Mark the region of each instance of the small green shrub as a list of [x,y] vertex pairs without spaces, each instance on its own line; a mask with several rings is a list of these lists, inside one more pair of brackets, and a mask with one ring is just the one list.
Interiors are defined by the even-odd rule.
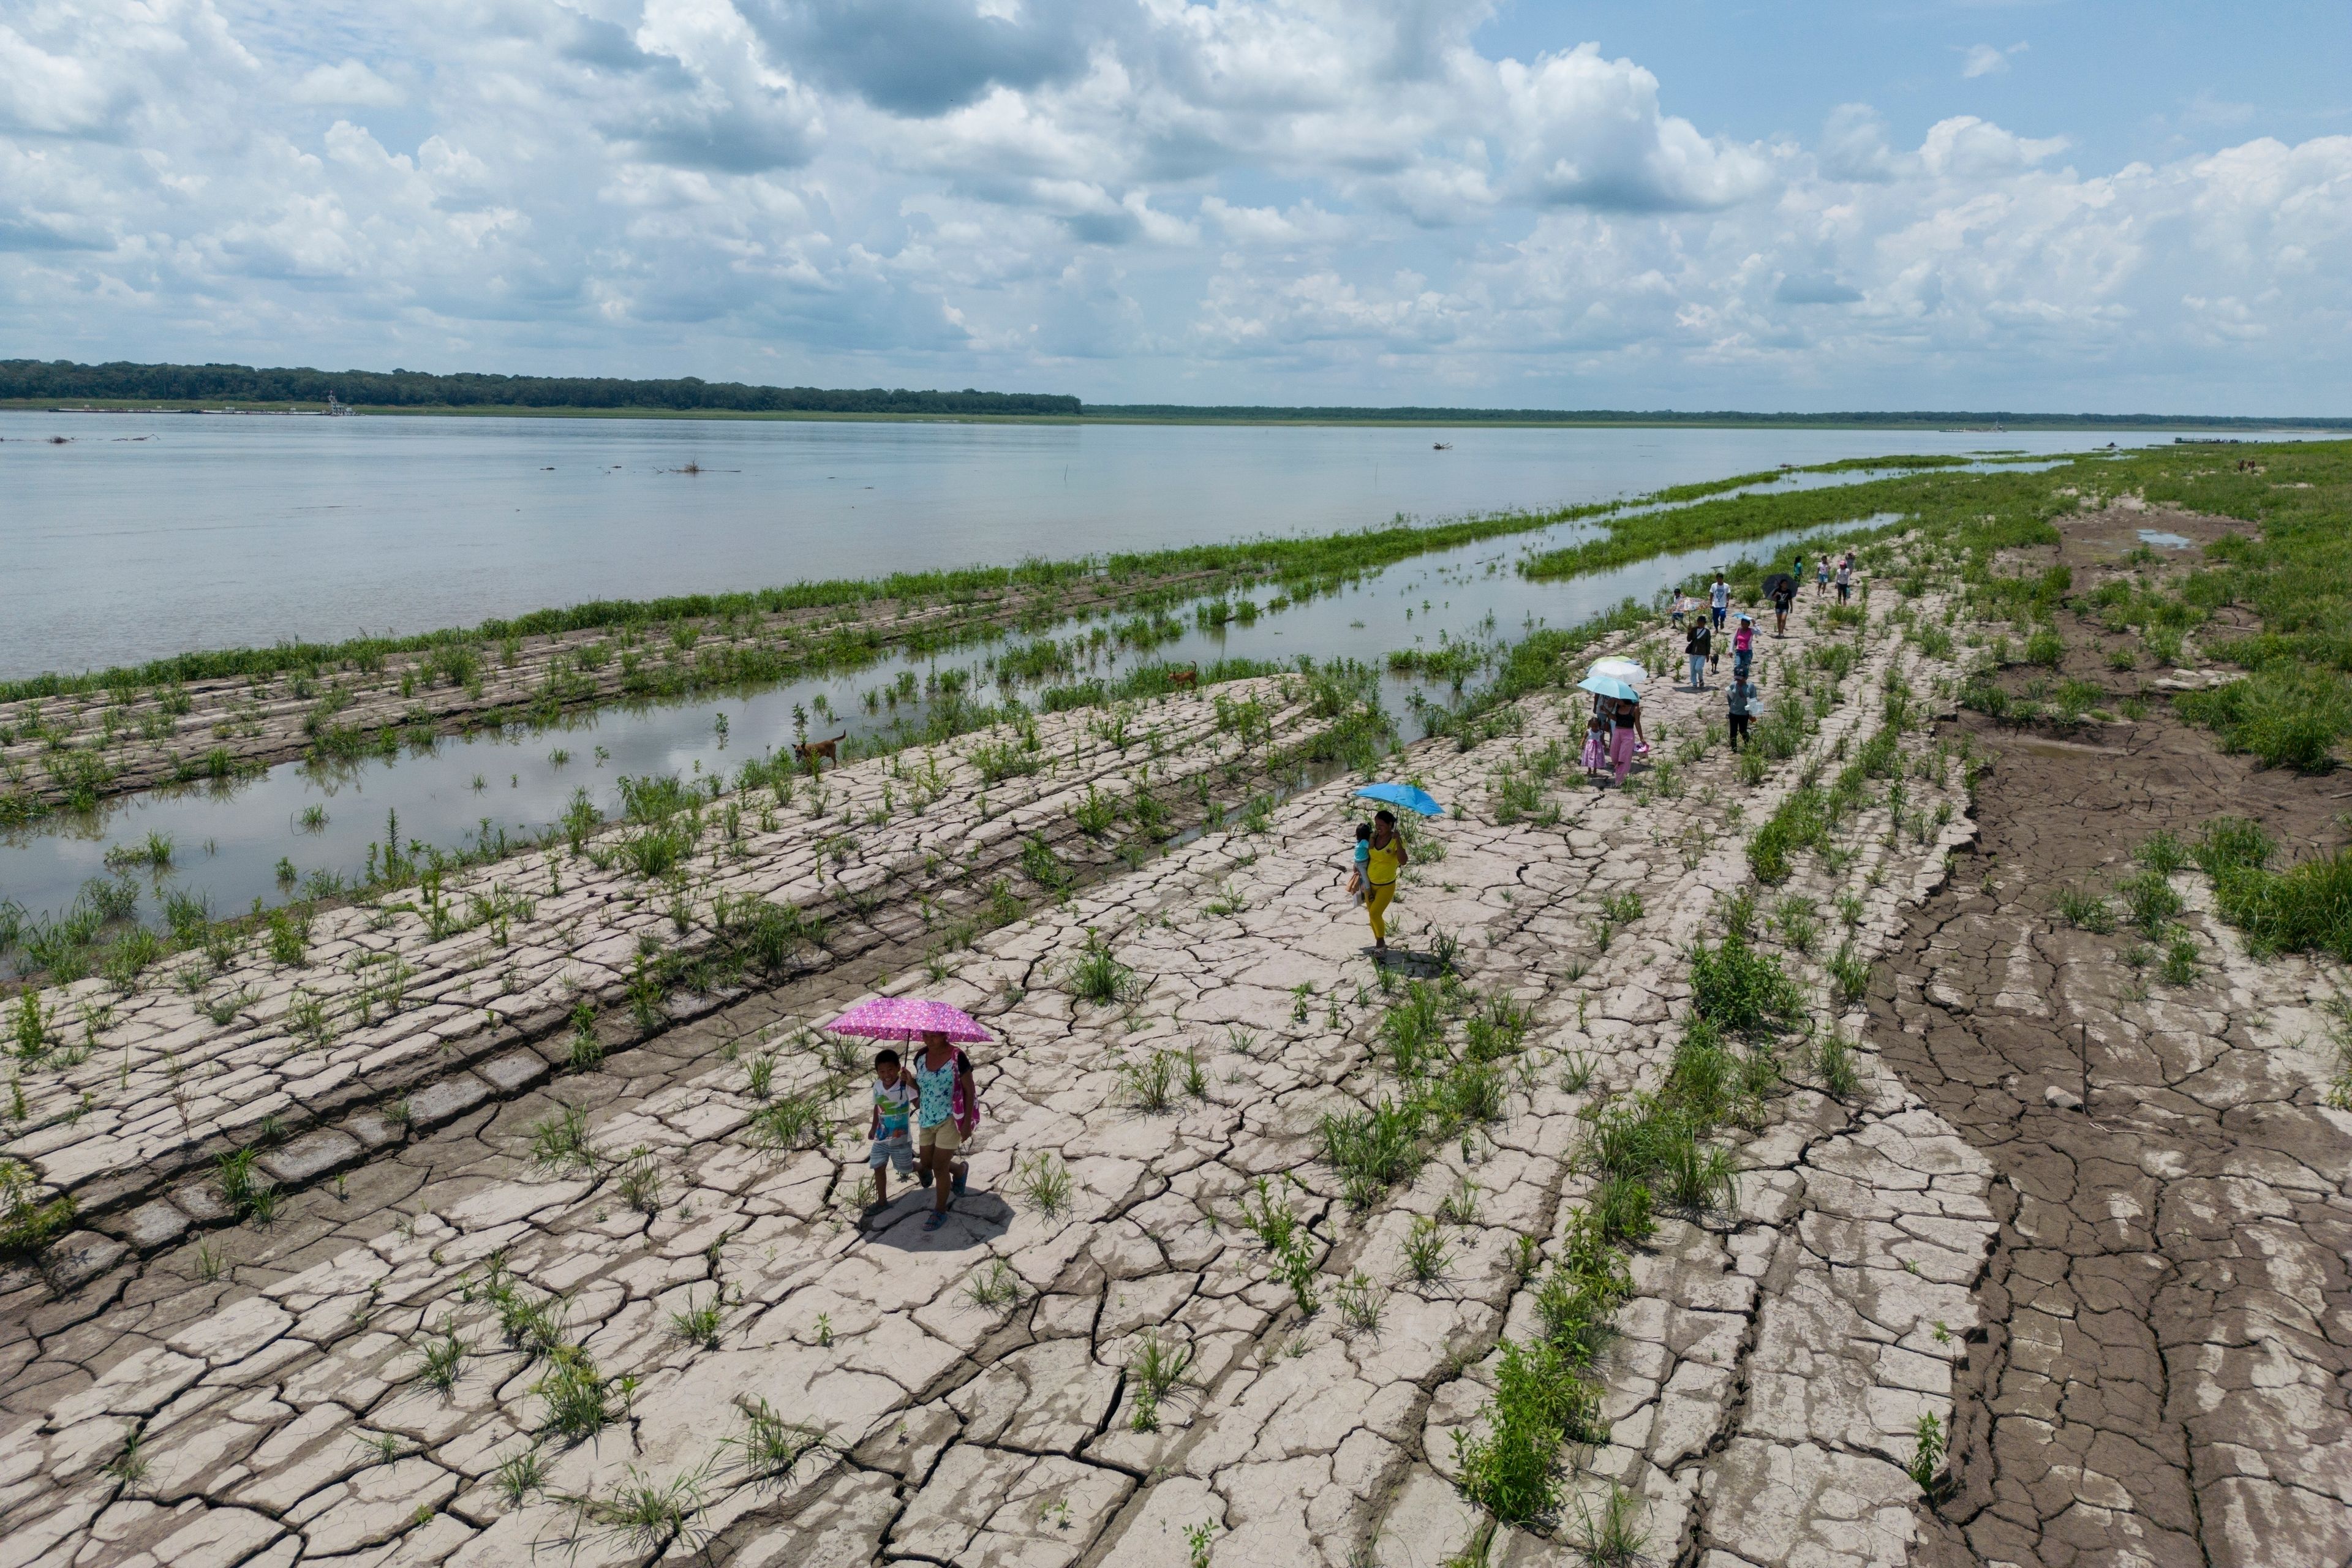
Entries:
[[1752,948],[1744,933],[1733,929],[1713,949],[1701,942],[1694,950],[1690,968],[1693,1009],[1726,1034],[1750,1034],[1785,1024],[1802,1012],[1802,997],[1775,959]]
[[2076,928],[2100,934],[2112,933],[2116,924],[2114,910],[2106,898],[2074,888],[2061,889],[2057,898],[2057,909],[2062,918]]

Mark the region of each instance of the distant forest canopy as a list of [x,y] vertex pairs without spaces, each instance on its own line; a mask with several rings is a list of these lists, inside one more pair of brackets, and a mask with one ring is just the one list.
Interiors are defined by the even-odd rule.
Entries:
[[1382,422],[1423,424],[1737,425],[1818,426],[1988,427],[1997,423],[2017,430],[2041,427],[2352,428],[2352,418],[2302,418],[2137,414],[2115,415],[1947,411],[1869,411],[1804,413],[1765,413],[1740,411],[1496,409],[1408,406],[1385,408],[1241,405],[1217,406],[1087,404],[1084,414],[1092,418],[1142,420],[1209,420],[1242,423],[1303,422]]
[[688,377],[671,380],[517,376],[475,374],[440,375],[403,370],[325,372],[308,368],[256,368],[232,364],[182,365],[115,363],[98,364],[21,360],[0,362],[0,399],[76,401],[129,399],[195,402],[324,404],[330,393],[347,405],[376,406],[707,410],[751,413],[959,414],[1076,416],[1082,409],[1077,397],[1059,395],[755,386]]
[[1967,411],[1768,413],[1737,410],[1706,411],[1507,408],[1222,405],[1085,404],[1067,395],[759,386],[688,378],[658,380],[315,369],[0,360],[0,401],[72,403],[131,400],[177,403],[324,405],[331,393],[342,403],[365,407],[706,411],[717,413],[1037,416],[1150,422],[1717,426],[1920,428],[2042,428],[2352,429],[2352,417],[2296,418],[2140,414],[2110,415]]

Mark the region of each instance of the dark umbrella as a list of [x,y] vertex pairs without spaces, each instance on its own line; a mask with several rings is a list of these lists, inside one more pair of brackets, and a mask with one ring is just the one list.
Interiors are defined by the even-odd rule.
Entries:
[[1793,594],[1796,590],[1795,581],[1790,574],[1783,572],[1771,574],[1764,579],[1762,585],[1763,595],[1769,599],[1780,596],[1783,592]]

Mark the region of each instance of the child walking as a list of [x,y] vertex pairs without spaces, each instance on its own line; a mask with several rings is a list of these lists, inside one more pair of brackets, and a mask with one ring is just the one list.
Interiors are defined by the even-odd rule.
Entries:
[[1727,695],[1729,738],[1731,749],[1737,752],[1748,739],[1753,717],[1759,705],[1757,689],[1743,670],[1736,675]]
[[875,1055],[876,1079],[872,1086],[869,1163],[876,1190],[874,1207],[877,1209],[888,1204],[888,1169],[894,1168],[902,1175],[911,1175],[915,1169],[911,1119],[915,1092],[911,1079],[902,1068],[898,1052],[884,1047]]
[[1346,889],[1353,900],[1360,904],[1367,902],[1370,897],[1368,872],[1370,851],[1371,827],[1369,823],[1357,825],[1350,875]]
[[1591,778],[1610,767],[1610,727],[1607,720],[1596,710],[1589,719],[1586,742],[1581,755],[1586,777]]

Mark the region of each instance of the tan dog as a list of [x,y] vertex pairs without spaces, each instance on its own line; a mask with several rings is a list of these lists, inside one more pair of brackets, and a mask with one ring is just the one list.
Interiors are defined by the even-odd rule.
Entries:
[[819,760],[829,761],[838,765],[837,746],[846,737],[845,731],[832,738],[806,743],[794,743],[793,750],[797,762],[809,768],[812,773],[816,771]]
[[1197,668],[1189,668],[1182,670],[1169,672],[1167,679],[1171,689],[1197,690],[1198,679]]

